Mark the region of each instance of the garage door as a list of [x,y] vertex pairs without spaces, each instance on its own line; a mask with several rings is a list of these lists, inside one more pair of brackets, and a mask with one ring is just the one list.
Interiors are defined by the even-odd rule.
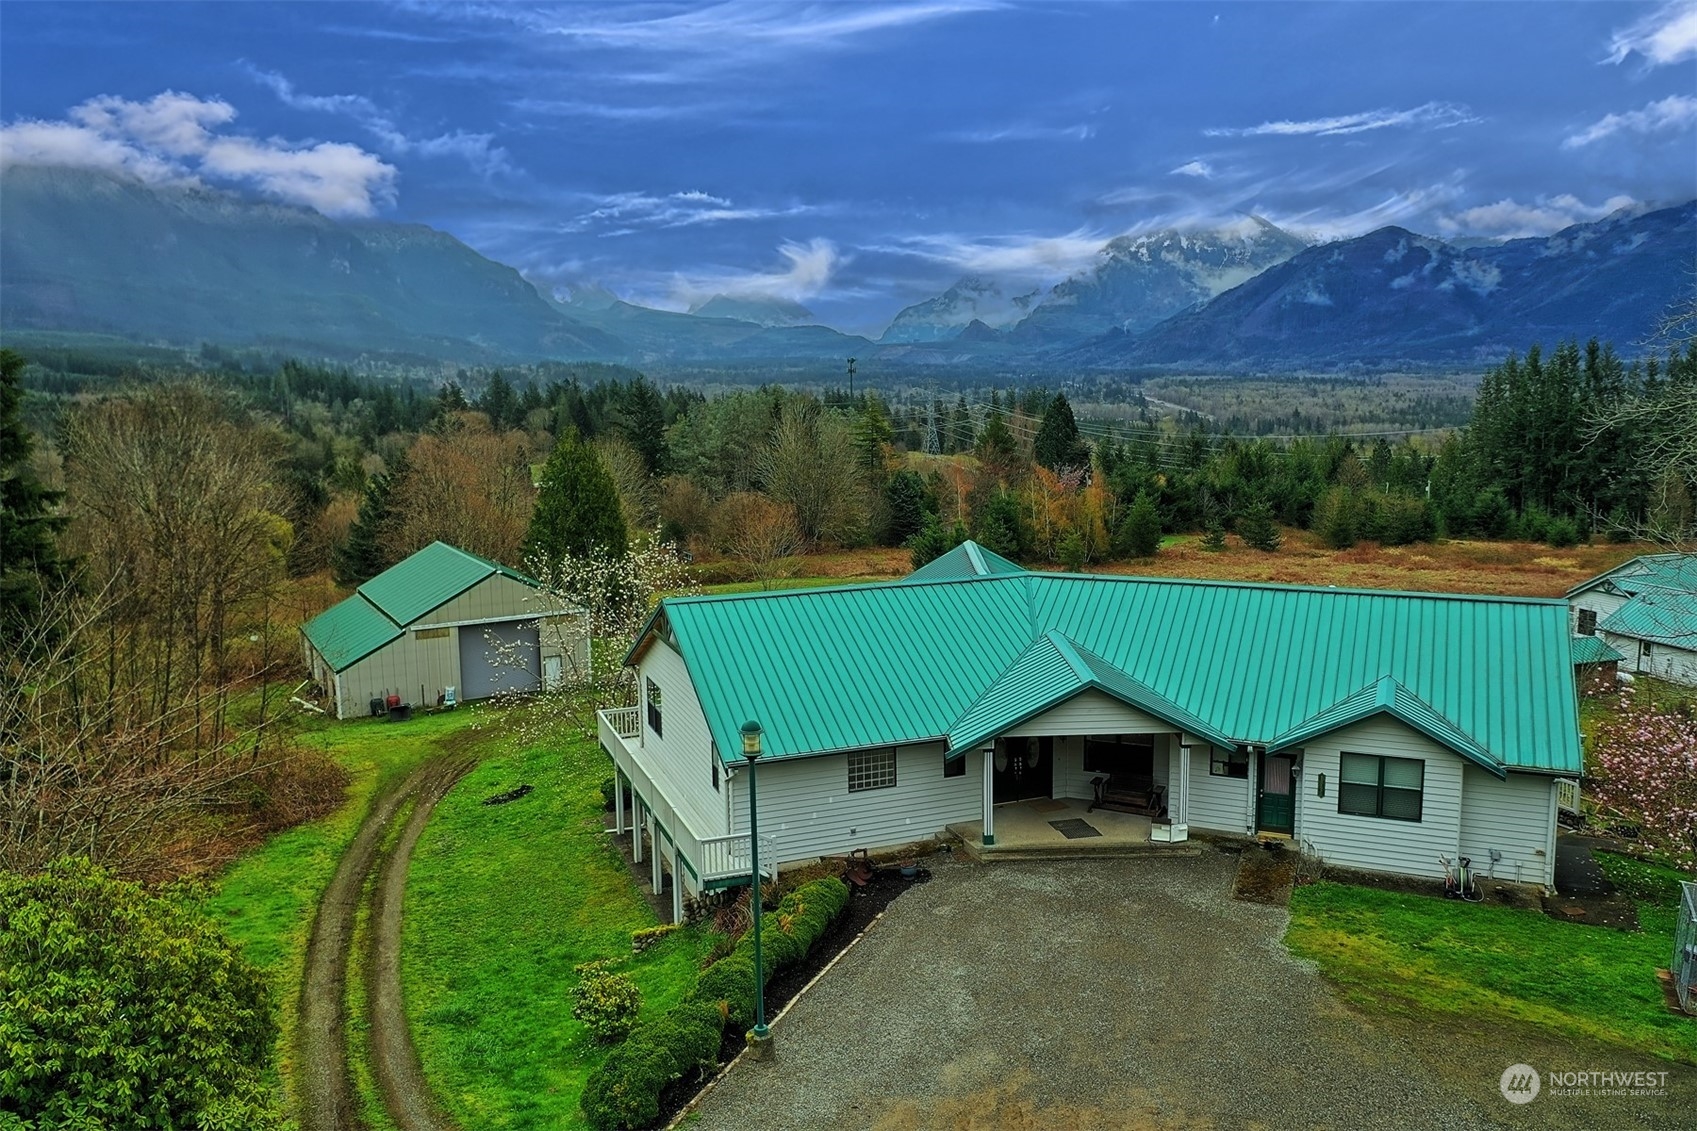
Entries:
[[483,699],[499,693],[530,693],[541,687],[539,623],[533,619],[460,626],[459,633],[461,684],[458,694],[461,700]]

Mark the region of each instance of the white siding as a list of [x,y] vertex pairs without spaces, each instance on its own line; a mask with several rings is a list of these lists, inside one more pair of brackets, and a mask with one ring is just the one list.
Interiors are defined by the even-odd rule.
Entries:
[[1047,711],[1003,732],[1007,736],[1072,735],[1104,734],[1159,733],[1172,732],[1173,726],[1101,692],[1086,690]]
[[1190,748],[1191,762],[1188,808],[1188,824],[1192,828],[1242,835],[1253,831],[1251,782],[1247,779],[1212,776],[1210,769],[1213,748],[1205,744]]
[[[1444,872],[1438,856],[1457,857],[1460,837],[1463,759],[1397,720],[1381,715],[1324,735],[1306,745],[1298,787],[1298,833],[1329,865],[1442,879]],[[1425,763],[1422,820],[1415,822],[1339,813],[1339,753],[1344,752],[1418,759]],[[1325,797],[1317,796],[1321,776],[1325,777]]]
[[1464,764],[1460,835],[1460,854],[1471,858],[1477,875],[1489,875],[1492,865],[1489,850],[1497,849],[1503,857],[1495,866],[1495,878],[1530,884],[1553,885],[1554,778],[1544,775],[1510,773],[1506,782],[1471,764]]
[[1570,609],[1570,630],[1573,634],[1578,635],[1578,610],[1588,609],[1596,613],[1597,620],[1601,622],[1616,611],[1626,602],[1627,598],[1619,594],[1610,592],[1600,586],[1575,595],[1569,599]]
[[[640,734],[637,757],[674,808],[682,814],[699,836],[708,837],[726,834],[725,774],[721,769],[719,791],[712,786],[712,743],[705,717],[682,657],[663,640],[654,641],[639,663],[638,674]],[[662,735],[656,735],[649,725],[645,700],[646,681],[652,679],[662,691]]]
[[1697,687],[1697,652],[1660,643],[1649,643],[1646,656],[1638,641],[1629,641],[1625,647],[1618,646],[1628,657],[1627,668],[1685,685]]
[[[776,837],[779,861],[787,862],[848,853],[854,849],[891,847],[932,837],[952,823],[979,819],[982,815],[982,754],[973,750],[961,756],[967,762],[965,775],[944,778],[944,752],[941,743],[897,747],[897,783],[894,787],[848,793],[847,754],[838,754],[761,763],[758,772],[760,833]],[[734,829],[747,831],[747,770],[741,770],[733,781]]]

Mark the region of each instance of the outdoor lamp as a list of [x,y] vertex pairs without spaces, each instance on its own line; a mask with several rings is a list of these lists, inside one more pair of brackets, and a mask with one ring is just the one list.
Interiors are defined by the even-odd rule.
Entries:
[[749,766],[749,828],[751,863],[751,909],[753,921],[756,1024],[744,1037],[754,1059],[765,1059],[771,1055],[772,1039],[765,1020],[763,959],[761,937],[761,923],[763,914],[757,806],[756,764],[761,755],[763,732],[759,722],[750,720],[741,727],[742,753]]

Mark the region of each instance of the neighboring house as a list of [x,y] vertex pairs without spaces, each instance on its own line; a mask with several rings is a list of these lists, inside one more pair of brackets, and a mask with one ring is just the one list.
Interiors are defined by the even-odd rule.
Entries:
[[1591,693],[1606,691],[1615,686],[1620,662],[1625,659],[1623,654],[1596,635],[1574,636],[1571,644],[1576,673],[1576,683],[1582,692]]
[[1619,670],[1651,675],[1689,686],[1697,686],[1697,554],[1667,553],[1637,557],[1572,589],[1567,595],[1572,611],[1573,632],[1578,636],[1595,636],[1620,653]]
[[560,680],[568,667],[587,668],[587,634],[569,629],[578,614],[567,608],[545,608],[534,580],[498,564],[437,541],[358,587],[356,593],[308,622],[301,630],[308,672],[331,699],[330,711],[340,719],[370,714],[374,704],[393,693],[409,704],[433,703],[450,686],[462,702],[507,692],[526,693]]
[[1193,830],[1285,836],[1336,866],[1439,879],[1442,856],[1468,856],[1501,879],[1552,884],[1557,780],[1581,772],[1575,682],[1565,604],[1555,601],[1029,572],[969,542],[897,583],[665,600],[626,657],[637,670],[641,706],[601,711],[600,740],[615,762],[621,829],[626,790],[647,833],[657,891],[663,869],[682,879],[673,896],[747,881],[748,773],[740,756],[739,726],[754,718],[766,732],[757,788],[763,859],[787,862],[923,840],[956,823],[982,821],[984,843],[993,843],[996,804],[1041,797],[1090,799],[1097,776],[1163,789],[1174,840]]

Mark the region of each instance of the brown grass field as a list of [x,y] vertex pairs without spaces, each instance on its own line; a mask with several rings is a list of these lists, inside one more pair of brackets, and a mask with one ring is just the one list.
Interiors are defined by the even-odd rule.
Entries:
[[[1391,548],[1364,543],[1346,551],[1330,550],[1306,531],[1286,530],[1283,548],[1272,554],[1248,549],[1233,535],[1225,552],[1211,553],[1201,549],[1199,535],[1171,536],[1155,558],[1092,564],[1087,571],[1136,576],[1197,578],[1327,586],[1559,598],[1577,584],[1636,555],[1656,551],[1655,547],[1602,542],[1559,550],[1537,543],[1455,541]],[[792,586],[805,579],[849,581],[891,579],[911,572],[906,550],[868,548],[813,554],[798,562],[788,582],[778,582],[776,587]]]

